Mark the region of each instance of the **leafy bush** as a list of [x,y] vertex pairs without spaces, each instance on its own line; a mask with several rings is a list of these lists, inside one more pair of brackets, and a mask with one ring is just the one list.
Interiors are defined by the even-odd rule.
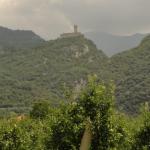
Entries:
[[67,149],[75,149],[75,150],[79,149],[87,121],[89,119],[92,125],[91,129],[92,133],[91,150],[108,150],[112,148],[118,148],[119,146],[120,145],[125,146],[126,142],[126,139],[128,135],[123,125],[122,125],[119,120],[119,123],[115,122],[113,116],[112,118],[114,111],[114,88],[112,84],[108,85],[106,85],[103,83],[100,84],[95,78],[90,78],[90,79],[86,88],[82,91],[80,95],[75,102],[72,103],[62,107],[58,119],[55,124],[52,125],[52,131],[48,138],[47,143],[46,145],[47,149],[56,149],[60,150]]
[[30,113],[31,118],[36,119],[45,119],[47,116],[49,112],[49,107],[50,107],[48,102],[44,101],[40,101],[42,102],[36,102],[33,107]]
[[140,117],[142,118],[140,119],[144,121],[142,122],[141,126],[137,132],[135,132],[134,138],[134,142],[132,148],[133,150],[137,149],[135,150],[149,150],[150,148],[150,113],[148,104],[146,103],[144,108]]

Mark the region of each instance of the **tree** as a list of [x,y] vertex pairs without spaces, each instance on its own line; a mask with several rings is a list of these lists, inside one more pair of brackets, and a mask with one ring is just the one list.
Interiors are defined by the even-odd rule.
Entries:
[[44,148],[44,142],[43,142],[48,129],[46,128],[46,124],[40,121],[39,121],[28,119],[20,121],[19,122],[14,120],[12,121],[10,120],[2,125],[0,128],[0,150],[43,150]]
[[51,135],[48,139],[47,144],[47,149],[56,149],[60,150],[67,149],[71,149],[75,150],[79,149],[85,128],[87,120],[91,121],[91,129],[92,135],[91,133],[92,138],[91,147],[92,150],[108,150],[111,146],[110,147],[111,131],[111,114],[113,105],[114,95],[114,89],[113,84],[111,84],[107,85],[103,83],[99,83],[95,76],[94,77],[90,77],[86,88],[82,91],[80,95],[76,100],[76,101],[72,103],[67,105],[66,107],[62,107],[60,116],[58,119],[57,123],[52,126],[52,131]]
[[49,112],[49,103],[46,101],[43,101],[35,103],[30,113],[31,118],[36,119],[45,119],[47,116]]
[[15,125],[12,125],[12,127],[7,127],[1,128],[2,132],[1,130],[0,139],[0,149],[3,150],[24,150],[28,149],[29,137],[24,130],[20,128],[17,124],[13,124]]
[[135,150],[149,150],[150,148],[150,114],[149,107],[148,103],[145,103],[144,107],[142,108],[142,112],[141,117],[140,115],[139,119],[141,118],[142,121],[143,119],[143,123],[140,128],[139,131],[136,132],[134,136],[134,142],[132,148],[133,150],[137,149]]

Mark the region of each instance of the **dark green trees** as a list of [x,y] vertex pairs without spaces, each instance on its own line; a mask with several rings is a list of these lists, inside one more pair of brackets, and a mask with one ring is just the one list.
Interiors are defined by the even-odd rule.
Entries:
[[49,107],[50,107],[48,102],[46,101],[43,101],[35,103],[30,113],[31,118],[36,119],[42,119],[46,118],[49,112]]
[[109,140],[110,142],[110,129],[111,119],[110,117],[112,113],[111,110],[113,106],[114,97],[113,96],[114,89],[113,85],[104,85],[103,83],[99,83],[98,81],[93,78],[90,78],[87,87],[83,92],[78,102],[81,108],[82,107],[84,111],[83,117],[84,116],[85,119],[89,118],[91,122],[92,126],[92,142],[91,149],[96,150],[100,150],[98,149],[104,150],[108,149],[110,145]]
[[148,102],[147,104],[146,102],[144,108],[140,117],[142,118],[140,119],[144,122],[141,125],[139,130],[135,133],[134,138],[134,142],[132,148],[132,150],[150,150],[150,114]]
[[111,128],[111,117],[113,102],[114,98],[113,93],[114,90],[112,85],[104,85],[102,82],[101,84],[93,77],[94,78],[90,78],[86,88],[82,91],[80,95],[75,102],[72,103],[67,105],[67,107],[62,107],[61,112],[61,114],[57,122],[52,127],[52,132],[50,137],[48,141],[47,142],[47,149],[50,149],[53,144],[53,149],[63,150],[66,149],[75,149],[75,150],[79,149],[87,121],[87,120],[91,122],[91,130],[92,134],[91,149],[94,150],[106,150],[110,148]]
[[129,117],[123,113],[119,112],[115,109],[114,98],[114,87],[112,83],[108,84],[104,84],[103,82],[99,82],[95,77],[91,77],[86,85],[78,96],[76,96],[76,100],[70,102],[70,103],[61,105],[57,107],[49,107],[48,103],[44,101],[44,102],[35,103],[32,110],[30,114],[31,117],[26,116],[26,118],[22,120],[18,121],[14,119],[6,120],[3,124],[0,119],[0,150],[67,150],[79,150],[81,146],[82,141],[86,140],[87,136],[84,136],[87,130],[88,132],[88,143],[89,150],[149,150],[150,140],[150,114],[148,104],[143,108],[145,108],[141,115],[136,117]]

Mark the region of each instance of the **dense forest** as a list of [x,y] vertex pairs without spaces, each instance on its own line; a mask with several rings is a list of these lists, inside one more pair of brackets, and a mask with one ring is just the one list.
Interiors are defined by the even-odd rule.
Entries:
[[[140,111],[141,113],[137,116],[128,116],[122,113],[118,112],[115,107],[115,98],[114,93],[115,87],[113,83],[105,84],[97,79],[95,75],[94,77],[89,77],[87,84],[83,87],[81,91],[75,99],[70,95],[66,95],[70,102],[66,104],[63,103],[56,107],[51,106],[48,101],[44,101],[36,102],[33,106],[31,110],[29,115],[10,118],[8,119],[0,119],[0,149],[3,150],[79,150],[86,150],[86,148],[92,150],[150,150],[150,113],[148,103],[146,103],[141,107]],[[87,140],[86,144],[82,141]]]
[[[150,150],[150,111],[149,107],[150,95],[150,36],[145,37],[142,41],[140,45],[135,48],[122,52],[111,57],[107,57],[103,51],[98,49],[92,41],[86,38],[82,37],[59,38],[54,40],[44,41],[38,36],[31,32],[12,31],[2,28],[1,32],[7,32],[4,42],[0,36],[0,150],[84,150],[88,149],[93,150]],[[11,37],[12,32],[17,37],[12,40]],[[25,38],[33,40],[26,41]],[[10,41],[14,41],[9,46]]]
[[117,101],[118,105],[123,107],[122,108],[127,111],[125,112],[129,112],[133,113],[138,111],[140,104],[150,100],[150,36],[148,36],[144,38],[139,46],[130,50],[125,51],[122,53],[115,55],[111,58],[110,64],[111,66],[110,68],[112,72],[112,77],[116,82],[117,89],[116,92]]
[[[70,87],[79,86],[81,82],[84,82],[88,75],[96,73],[102,79],[106,78],[107,71],[104,71],[107,64],[107,57],[102,51],[98,50],[93,42],[84,38],[76,37],[77,38],[63,39],[58,39],[50,41],[39,47],[32,49],[28,49],[24,50],[20,49],[16,49],[13,51],[9,50],[5,51],[5,53],[0,55],[0,67],[1,71],[0,86],[0,96],[1,108],[6,108],[11,111],[19,113],[28,111],[29,106],[35,101],[40,100],[48,100],[57,105],[57,101],[62,101],[63,97],[63,93],[65,89],[65,86]],[[4,111],[1,112],[4,113]]]
[[30,31],[24,30],[15,30],[9,29],[5,27],[1,27],[0,25],[0,50],[3,50],[7,48],[8,49],[23,49],[32,48],[36,46],[38,46],[44,43],[45,42],[44,39],[43,39],[32,31],[28,30]]
[[25,48],[21,49],[15,48],[7,48],[0,51],[0,71],[1,69],[0,78],[0,114],[4,115],[8,115],[11,113],[25,113],[30,111],[32,103],[41,100],[50,100],[56,106],[61,100],[65,101],[64,94],[65,88],[68,87],[72,89],[79,90],[81,85],[85,83],[88,75],[97,74],[98,78],[108,83],[112,80],[115,81],[116,89],[115,95],[117,100],[116,104],[119,110],[128,113],[133,114],[137,113],[141,104],[150,100],[150,80],[149,76],[150,72],[150,36],[147,36],[138,47],[115,55],[109,58],[104,54],[102,50],[97,49],[96,45],[92,41],[82,37],[75,37],[64,39],[58,39],[45,42],[39,46],[35,44],[35,48]]

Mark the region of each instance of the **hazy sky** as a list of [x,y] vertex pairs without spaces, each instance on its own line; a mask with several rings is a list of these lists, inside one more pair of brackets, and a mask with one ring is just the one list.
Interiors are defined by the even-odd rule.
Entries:
[[82,32],[96,30],[118,34],[128,34],[150,32],[150,0],[0,0],[0,25],[2,26],[9,27],[15,29],[30,29],[41,35],[43,37],[48,39],[57,37],[60,33],[65,32],[71,32],[73,24],[78,24]]

